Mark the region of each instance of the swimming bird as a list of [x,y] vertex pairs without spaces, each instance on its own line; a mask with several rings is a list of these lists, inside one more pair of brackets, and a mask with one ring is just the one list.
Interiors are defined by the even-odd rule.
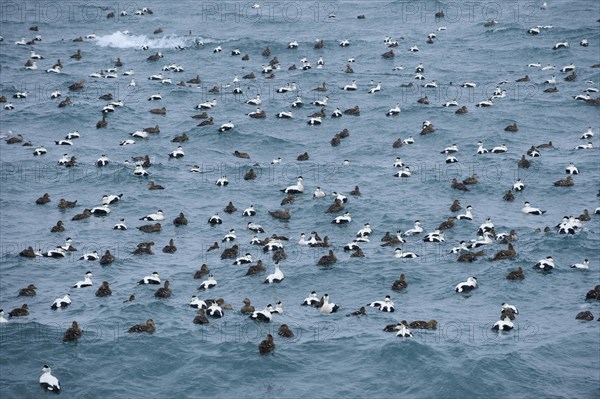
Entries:
[[514,325],[510,318],[508,317],[504,317],[504,318],[495,322],[493,326],[492,325],[492,330],[497,331],[508,331],[513,329]]
[[36,291],[37,287],[33,284],[29,284],[27,287],[23,288],[19,291],[18,296],[24,296],[31,297],[36,295]]
[[589,139],[593,137],[594,135],[593,130],[592,132],[592,127],[588,127],[587,131],[582,134],[580,138],[581,139]]
[[538,208],[531,207],[529,202],[525,202],[523,207],[522,210],[523,213],[535,215],[541,215],[545,213],[547,212],[545,210],[541,210]]
[[368,94],[373,94],[378,92],[381,91],[381,82],[378,83],[373,87],[368,90]]
[[450,164],[459,162],[457,158],[453,155],[448,155],[445,161],[445,163]]
[[133,172],[134,175],[144,177],[149,175],[149,173],[141,166],[143,165],[136,165]]
[[161,228],[161,224],[160,223],[156,223],[154,224],[149,224],[137,227],[137,229],[143,232],[147,233],[151,233],[160,232]]
[[10,311],[9,314],[9,318],[16,317],[24,317],[29,315],[29,309],[27,304],[23,304],[20,308],[16,308]]
[[477,154],[484,154],[489,152],[489,150],[483,147],[483,143],[480,141],[476,144],[478,144],[478,147]]
[[395,177],[406,178],[411,176],[412,172],[410,167],[409,166],[405,166],[401,168],[403,169],[399,171],[394,174]]
[[451,187],[458,190],[465,191],[469,191],[469,190],[464,183],[460,182],[457,181],[455,177],[451,182]]
[[213,288],[217,285],[217,282],[213,274],[211,272],[208,276],[208,279],[202,282],[198,288],[200,290],[205,290]]
[[396,234],[395,236],[391,236],[388,231],[386,234],[382,239],[383,243],[380,245],[383,247],[393,246],[397,246],[397,244],[404,243],[406,242],[404,238],[403,239],[401,230],[397,230]]
[[112,296],[112,291],[109,286],[109,282],[105,281],[104,280],[100,288],[96,291],[95,296],[100,297]]
[[304,187],[302,183],[303,179],[302,176],[298,176],[297,181],[298,182],[294,185],[289,186],[286,188],[279,191],[281,191],[285,193],[289,193],[296,194],[301,193],[304,191]]
[[278,335],[285,338],[293,338],[294,336],[294,334],[287,324],[281,324],[278,330]]
[[265,355],[274,351],[275,347],[275,343],[274,342],[272,334],[268,334],[265,339],[260,343],[258,347],[260,356],[261,355]]
[[159,210],[155,213],[146,215],[138,220],[151,221],[161,221],[165,219],[165,218],[164,214],[162,210]]
[[107,166],[110,162],[110,160],[106,155],[102,154],[102,155],[96,162],[96,166],[100,167]]
[[168,298],[172,295],[172,291],[169,286],[169,281],[165,279],[163,287],[160,288],[155,291],[154,296],[158,298]]
[[182,146],[178,146],[178,148],[174,150],[169,153],[169,158],[182,158],[185,154],[184,150],[183,150]]
[[586,143],[588,144],[581,144],[576,146],[575,149],[579,150],[588,149],[592,149],[593,147],[593,143],[591,142]]
[[507,280],[513,280],[511,281],[517,280],[521,280],[525,278],[524,272],[522,268],[520,267],[518,267],[518,269],[511,271],[506,277]]
[[229,183],[227,176],[223,175],[225,176],[221,176],[214,184],[220,187],[224,187],[228,185]]
[[99,260],[99,256],[97,251],[93,251],[93,252],[82,255],[79,259],[79,260],[83,260],[94,261]]
[[279,264],[276,261],[275,266],[275,270],[273,274],[268,275],[264,282],[269,284],[274,283],[278,283],[282,281],[284,277],[284,275],[280,268]]
[[138,284],[143,285],[148,284],[155,285],[159,285],[161,281],[160,282],[160,277],[158,272],[153,272],[150,276],[146,276],[142,279],[138,281]]
[[164,248],[163,246],[162,252],[165,253],[175,253],[177,250],[176,246],[174,244],[174,240],[172,239],[170,239],[169,243]]
[[555,50],[563,48],[567,48],[571,46],[569,44],[566,40],[565,42],[559,42],[554,45],[552,49]]
[[573,186],[574,184],[573,178],[569,175],[566,179],[561,179],[557,181],[554,182],[554,186],[565,187]]
[[220,216],[216,213],[208,219],[208,223],[212,225],[222,224],[223,222]]
[[233,129],[235,126],[230,120],[229,122],[222,124],[218,130],[220,132],[225,132]]
[[349,212],[345,212],[344,215],[336,217],[331,223],[334,224],[347,224],[347,223],[351,222],[351,217]]
[[111,211],[108,205],[109,204],[104,204],[99,207],[95,207],[90,210],[90,213],[95,216],[105,216],[109,215]]
[[555,268],[554,261],[552,257],[553,256],[547,256],[546,258],[539,261],[532,267],[535,269],[539,269],[545,271],[550,271]]
[[234,245],[230,248],[225,248],[221,255],[221,259],[233,259],[237,256],[239,252],[239,248],[238,245]]
[[471,212],[473,209],[474,208],[470,205],[468,205],[465,209],[465,213],[457,216],[456,219],[459,220],[473,220],[473,217]]
[[541,154],[537,149],[535,146],[531,146],[527,151],[527,155],[531,156],[532,157],[540,157],[541,155]]
[[254,105],[256,106],[262,104],[262,102],[260,94],[257,94],[255,98],[247,100],[245,104]]
[[256,274],[264,272],[266,270],[263,264],[262,260],[259,260],[256,265],[249,266],[249,267],[245,275],[247,276]]
[[292,217],[291,216],[289,209],[286,209],[282,211],[283,210],[268,211],[268,213],[274,218],[280,220],[288,220]]
[[467,281],[459,283],[455,288],[455,291],[460,293],[463,292],[468,292],[476,288],[477,288],[477,278],[475,277],[468,277]]
[[75,341],[80,338],[83,332],[83,330],[81,329],[76,321],[73,321],[71,327],[69,327],[66,331],[63,336],[63,342],[70,342]]
[[251,254],[250,253],[246,253],[244,256],[240,257],[237,258],[233,263],[233,265],[239,265],[248,264],[253,262],[253,258]]
[[307,298],[306,297],[301,305],[304,306],[319,307],[321,306],[321,302],[318,297],[316,292],[312,291]]
[[88,271],[89,272],[86,272],[84,276],[84,280],[80,281],[78,281],[74,286],[73,284],[73,288],[83,288],[93,286],[91,278],[92,276],[92,272]]
[[227,234],[223,237],[222,242],[231,242],[235,240],[236,238],[236,233],[235,229],[230,229]]
[[504,153],[508,151],[507,147],[505,144],[501,144],[503,145],[493,147],[490,151],[490,153]]
[[42,366],[42,374],[39,379],[39,383],[43,390],[46,392],[50,391],[56,394],[60,394],[61,390],[60,384],[58,379],[51,373],[51,368],[47,365]]
[[454,212],[458,212],[461,208],[460,201],[458,200],[453,200],[453,202],[450,208],[451,211]]
[[203,325],[205,324],[209,324],[209,321],[207,317],[206,318],[206,313],[204,308],[200,308],[198,312],[198,313],[193,320],[194,325],[195,324],[199,324]]
[[259,311],[255,310],[249,317],[251,319],[259,321],[269,323],[272,319],[272,314],[270,310],[271,309],[272,309],[271,303],[264,308],[264,309]]
[[44,193],[42,196],[37,199],[36,199],[35,203],[39,205],[45,204],[51,202],[51,201],[50,197],[48,193]]
[[[422,241],[427,242],[444,242],[445,240],[443,231],[440,231],[440,229],[438,229],[434,231],[434,232],[426,234],[422,239]],[[452,221],[452,227],[454,222]],[[450,217],[449,219],[452,220]]]
[[[42,256],[46,257],[59,258],[64,258],[66,255],[66,250],[59,246],[54,249],[48,250],[49,251],[43,253]],[[21,256],[31,257],[35,257],[36,256],[35,252],[33,252],[33,256],[29,256],[24,254],[22,251]]]
[[458,152],[459,149],[457,145],[455,144],[450,145],[452,146],[447,147],[439,153],[444,154],[450,154]]
[[99,264],[103,266],[107,265],[113,262],[114,262],[115,258],[110,252],[109,250],[106,250],[104,255],[100,258]]
[[375,301],[368,304],[366,305],[368,306],[377,308],[381,311],[386,312],[394,312],[394,304],[389,295],[387,295],[383,301]]
[[176,226],[180,226],[187,225],[188,223],[188,221],[183,212],[179,212],[181,213],[173,220],[173,224]]
[[493,261],[498,260],[503,260],[510,259],[517,255],[517,253],[512,244],[513,243],[508,242],[508,247],[509,248],[498,251],[491,260]]
[[322,300],[322,304],[320,308],[321,313],[330,314],[335,312],[339,309],[339,305],[332,303],[329,302],[329,296],[326,292],[323,297]]
[[402,273],[399,278],[399,279],[394,281],[391,287],[392,290],[395,291],[399,291],[403,289],[407,288],[408,284],[406,280],[405,275]]
[[47,153],[47,151],[45,147],[41,146],[36,148],[33,153],[34,156],[39,156],[43,155]]
[[210,317],[217,318],[222,318],[224,313],[223,314],[223,309],[219,303],[220,302],[218,299],[217,301],[213,301],[208,308],[206,312]]
[[404,324],[400,324],[398,327],[398,332],[397,330],[396,336],[404,338],[413,337],[412,333],[411,332],[408,327],[407,328]]
[[246,298],[243,301],[244,305],[240,310],[241,313],[244,314],[252,314],[256,311],[255,310],[254,306],[251,305],[251,303],[250,299]]
[[69,294],[67,294],[62,297],[57,299],[52,303],[51,308],[51,309],[56,310],[60,308],[64,308],[68,307],[71,303],[72,302]]
[[513,185],[513,190],[517,192],[522,191],[525,187],[525,186],[521,179],[517,179],[517,180]]
[[394,257],[400,259],[410,259],[417,258],[420,256],[412,252],[403,252],[401,248],[396,248],[394,252]]
[[154,333],[156,329],[156,327],[152,319],[148,319],[145,324],[138,324],[133,326],[129,328],[127,332],[130,333],[144,333],[142,332]]
[[419,234],[423,232],[423,227],[422,229],[420,220],[416,220],[412,229],[407,230],[404,234],[405,236],[409,236]]
[[521,159],[517,162],[518,167],[521,168],[528,168],[531,166],[531,162],[525,158],[525,155],[522,155]]
[[573,175],[575,175],[579,174],[579,171],[577,167],[571,162],[568,165],[565,170],[566,174]]
[[210,273],[209,272],[208,266],[206,264],[202,264],[199,270],[196,271],[193,277],[195,279],[199,279],[206,274]]

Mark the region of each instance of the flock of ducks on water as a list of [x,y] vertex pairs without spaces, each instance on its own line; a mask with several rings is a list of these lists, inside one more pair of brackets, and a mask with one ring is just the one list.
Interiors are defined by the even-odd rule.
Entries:
[[[380,246],[393,248],[393,257],[408,262],[423,255],[402,249],[407,240],[419,240],[426,243],[445,243],[445,233],[459,223],[468,223],[474,220],[474,206],[468,205],[461,214],[450,216],[435,229],[426,233],[421,220],[416,220],[413,227],[405,231],[387,232],[381,239]],[[457,256],[457,262],[472,262],[485,256],[484,248],[496,243],[507,246],[490,257],[489,261],[513,260],[518,254],[513,244],[517,239],[516,230],[498,234],[490,217],[479,227],[474,238],[459,241],[448,253]],[[286,259],[285,247],[290,238],[275,234],[262,240],[256,235],[266,232],[253,218],[245,227],[255,235],[250,242],[272,256],[275,269],[262,280],[266,284],[280,283],[285,277],[279,263]],[[220,244],[216,241],[207,251],[212,251],[224,246],[221,259],[233,260],[233,265],[248,266],[247,276],[266,272],[262,260],[255,261],[251,252],[241,255],[235,228],[231,228],[223,237]],[[201,325],[225,316],[225,311],[233,308],[222,299],[202,299],[193,294],[188,305],[199,310],[192,323]],[[308,237],[302,232],[297,245],[328,250],[315,264],[322,267],[331,267],[338,261],[328,235],[321,239],[316,231]],[[92,217],[108,217],[123,199],[123,194],[104,194],[98,206],[86,208],[70,220],[76,222]],[[257,322],[270,323],[276,315],[283,313],[283,303],[270,304],[258,310],[245,298],[240,313]],[[411,329],[433,330],[437,328],[437,320],[402,321],[385,326],[384,330],[403,338],[413,337]],[[591,218],[586,208],[580,216],[564,216],[554,228],[558,235],[576,236]],[[45,257],[61,259],[76,251],[71,238],[67,238],[64,244],[46,251],[29,247],[19,254],[27,258]],[[344,208],[349,203],[348,196],[333,191],[334,200],[326,212],[342,214],[329,219],[332,225],[346,225],[354,222],[351,213]],[[343,246],[343,251],[357,258],[365,256],[362,248],[370,243],[373,231],[369,223],[365,223],[352,241]],[[314,290],[300,305],[319,309],[322,314],[336,313],[341,307],[326,293],[319,297]],[[162,281],[159,272],[154,272],[138,280],[139,285],[160,286],[154,293],[155,298],[169,298],[172,294],[169,280]],[[513,330],[515,317],[519,312],[514,305],[503,302],[499,319],[490,328],[499,331]],[[199,103],[194,108],[202,112],[193,116],[200,128],[215,125],[215,119],[207,115],[220,105],[214,99]],[[395,304],[389,294],[382,299],[373,301],[346,315],[359,317],[367,314],[367,307],[388,313],[395,312]],[[136,228],[143,233],[160,233],[166,214],[159,210],[139,218],[147,223]],[[107,128],[110,116],[125,105],[108,94],[100,98],[110,102],[101,109],[102,118],[96,125],[97,129]],[[550,142],[531,147],[517,163],[518,168],[527,169],[547,149],[555,148]],[[205,292],[218,286],[215,276],[204,263],[192,278],[201,280],[198,291]],[[327,117],[326,111],[331,99],[326,95],[310,104],[322,110],[308,116],[307,125],[321,125]],[[44,365],[39,382],[45,391],[60,393],[60,384],[48,365]],[[280,190],[285,195],[281,204],[287,206],[305,191],[303,176],[299,176],[296,183]],[[131,137],[120,142],[120,146],[129,146],[160,132],[159,125],[131,132]],[[117,260],[107,249],[103,255],[95,251],[84,253],[78,259],[107,266]],[[151,159],[147,156],[133,157],[133,175],[141,178],[150,176]],[[572,187],[580,170],[570,161],[564,171],[567,176],[552,183],[557,187]],[[185,70],[181,65],[171,64],[147,79],[165,85],[174,83],[161,72],[181,73]],[[179,145],[166,155],[170,159],[180,159],[187,156],[182,144],[193,136],[183,132],[171,140]],[[259,94],[245,102],[256,109],[245,115],[254,119],[265,119],[268,113],[260,107],[264,100]],[[115,67],[89,74],[90,79],[116,79],[123,62],[117,57]],[[305,106],[299,94],[288,109],[274,115],[280,119],[291,119]],[[453,178],[450,184],[453,189],[467,192],[479,183],[475,174],[462,181]],[[477,276],[471,276],[455,285],[454,292],[467,294],[478,288]],[[393,176],[403,179],[411,178],[412,168],[398,156],[392,165],[398,170]],[[519,178],[503,196],[503,201],[512,201],[526,189],[526,183]],[[488,148],[478,141],[476,155],[508,153],[509,149],[504,143]],[[476,107],[492,107],[507,94],[500,87],[504,81],[498,85],[492,97],[476,103]],[[130,326],[127,333],[155,333],[156,325],[152,318],[143,323]],[[65,342],[78,341],[84,332],[74,320],[62,338]],[[336,107],[330,115],[331,119],[361,115],[361,108],[357,105],[344,110]],[[590,97],[597,89],[591,85],[573,99],[593,105],[600,105],[600,99]],[[556,266],[552,256],[547,256],[531,266],[543,273],[550,273]],[[453,144],[440,151],[448,164],[458,162],[459,145]],[[400,41],[387,37],[383,43],[390,49],[381,55],[385,59],[395,59]],[[260,72],[271,80],[282,67],[275,56]],[[76,130],[53,142],[58,146],[73,146],[82,135]],[[588,142],[572,147],[577,150],[594,150],[592,140],[594,133],[591,127],[579,137]],[[269,334],[258,346],[261,356],[275,350],[274,335]],[[70,288],[81,289],[93,287],[92,272],[88,271]],[[49,305],[52,310],[64,309],[71,305],[70,293],[66,293]],[[292,219],[292,212],[286,208],[267,212],[271,217],[285,222]],[[547,212],[525,201],[521,213],[533,217],[543,215]],[[154,241],[141,242],[133,252],[137,255],[152,255]],[[68,168],[78,166],[78,158],[65,153],[57,164]],[[563,79],[569,83],[577,78],[576,66],[572,63],[560,69],[560,73],[570,73]],[[390,286],[394,293],[408,288],[405,274],[401,274]],[[61,101],[62,93],[57,89],[49,96],[60,101],[57,107],[75,106],[70,96]],[[45,59],[33,50],[23,69],[37,70],[36,61]],[[10,134],[5,140],[7,144],[33,145],[21,135]],[[108,281],[104,281],[94,294],[99,298],[113,295]],[[28,304],[9,311],[9,318],[29,316]],[[442,107],[455,107],[458,115],[469,112],[467,107],[454,100],[443,103]],[[508,281],[519,281],[525,278],[524,270],[519,267],[506,275]],[[287,324],[281,324],[277,333],[281,338],[292,338],[295,334]],[[39,46],[43,38],[38,34],[32,41],[22,39],[14,43],[19,46]],[[278,89],[276,93],[298,93],[300,88],[295,81]],[[19,297],[35,297],[37,286],[31,284],[19,291]],[[436,131],[431,121],[423,121],[419,135],[425,136]],[[555,75],[545,81],[546,93],[557,92],[557,79]],[[385,88],[381,82],[372,82],[366,93],[375,96]],[[331,146],[337,146],[351,133],[346,128],[331,140]],[[411,136],[393,142],[394,149],[411,145],[416,141]],[[217,132],[224,133],[237,129],[232,120],[218,125]],[[57,205],[63,210],[75,208],[79,203],[61,198]],[[348,92],[363,90],[354,79],[339,89]],[[313,68],[305,56],[299,66],[291,65],[288,70],[309,70]],[[206,220],[210,226],[223,225],[222,217],[216,212]],[[586,300],[600,300],[600,284],[586,294]],[[104,154],[95,161],[96,167],[105,167],[114,161]],[[172,222],[177,228],[189,224],[182,211]],[[69,227],[61,219],[51,229],[51,233],[62,233]],[[161,252],[173,255],[178,249],[171,238]],[[397,117],[402,112],[398,102],[384,114],[389,117]],[[317,187],[311,196],[317,201],[328,197],[322,187]],[[242,217],[256,217],[258,210],[252,204],[242,212]],[[425,67],[421,62],[415,69],[415,80],[424,80]],[[45,72],[61,74],[64,67],[59,60]],[[129,230],[123,217],[112,227],[116,232]],[[531,35],[538,35],[552,26],[536,26],[526,31]],[[85,87],[85,80],[71,83],[68,90],[75,92]],[[237,74],[233,82],[232,94],[243,94]],[[201,84],[200,75],[182,82],[178,86]],[[159,91],[146,98],[150,102],[163,102],[163,96]],[[52,201],[47,192],[34,202],[42,206]],[[589,269],[589,259],[569,266],[574,269]],[[557,52],[570,47],[569,42],[558,42],[551,48]],[[33,152],[33,156],[44,156],[49,151],[43,146],[37,146]],[[462,210],[460,201],[455,199],[449,208],[453,214]],[[0,99],[7,111],[18,109],[2,95]],[[543,70],[554,70],[555,66],[542,67],[541,63],[531,63],[527,67]],[[216,186],[225,187],[230,183],[226,175],[215,181]],[[151,108],[150,114],[166,115],[167,107]],[[577,314],[576,319],[594,320],[590,311]],[[439,83],[433,80],[421,85],[424,89],[436,89]],[[149,180],[148,190],[165,190],[163,186]],[[12,98],[25,101],[29,93],[17,91]],[[503,129],[510,134],[520,130],[515,122]],[[165,56],[158,52],[148,57],[148,62],[156,62]],[[349,58],[344,72],[353,73],[354,58]],[[230,214],[238,211],[230,201],[223,211]],[[154,12],[147,7],[137,11],[135,15],[150,15]],[[234,157],[249,159],[249,153],[235,150]],[[329,90],[324,82],[313,91],[325,93]],[[432,45],[438,36],[431,32],[425,43]],[[294,39],[286,47],[293,50],[302,46]],[[479,83],[469,81],[462,84],[463,88],[475,88]],[[352,46],[350,40],[344,39],[336,43],[341,47]],[[316,69],[322,69],[326,63],[321,55],[316,64]],[[349,194],[355,198],[362,195],[357,185]],[[322,49],[327,43],[319,38],[313,48]],[[95,34],[73,40],[79,42],[96,39]],[[202,173],[201,167],[195,165],[189,169],[189,173]],[[70,59],[79,60],[86,55],[79,50]],[[430,100],[426,96],[418,99],[419,104],[428,105]],[[297,156],[299,161],[310,159],[306,152]],[[251,180],[257,176],[250,171],[243,179]],[[279,156],[270,163],[278,166],[283,161]],[[8,322],[0,308],[0,324]],[[136,72],[130,68],[122,76],[133,76]],[[418,45],[408,47],[409,52],[419,52]],[[486,21],[485,27],[495,26],[498,21]],[[261,55],[269,57],[272,49],[266,48]],[[240,49],[232,49],[231,56],[241,55]],[[230,84],[211,89],[215,94]],[[257,76],[250,72],[242,79],[253,79]],[[212,53],[222,53],[222,46],[216,46]],[[589,46],[587,39],[581,39],[580,46]],[[529,74],[515,81],[530,81]],[[114,12],[109,12],[107,19],[115,18]],[[403,66],[394,66],[395,71],[404,70]],[[125,302],[136,301],[132,294]],[[543,232],[553,231],[547,226]],[[133,78],[129,85],[136,86]],[[249,60],[248,54],[241,60]],[[153,33],[162,33],[160,28]]]

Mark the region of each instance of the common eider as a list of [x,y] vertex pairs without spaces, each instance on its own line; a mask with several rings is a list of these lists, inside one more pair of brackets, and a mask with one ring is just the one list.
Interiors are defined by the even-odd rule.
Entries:
[[322,304],[320,308],[321,313],[330,314],[335,312],[339,309],[339,305],[332,303],[329,302],[329,296],[326,292],[323,297],[322,300]]
[[99,264],[103,266],[107,265],[113,262],[114,262],[115,258],[110,252],[108,249],[104,252],[106,253],[100,258]]
[[72,302],[69,294],[66,294],[62,297],[57,299],[52,303],[51,308],[51,309],[56,310],[60,308],[65,308],[69,306]]
[[88,272],[86,272],[84,276],[84,280],[80,281],[78,281],[74,286],[73,284],[73,288],[83,288],[88,287],[93,285],[91,280],[92,274],[89,270]]
[[265,355],[274,351],[275,347],[275,343],[274,342],[272,334],[268,334],[265,340],[264,340],[260,343],[258,347],[260,356],[261,355]]
[[280,269],[279,263],[275,263],[275,270],[273,274],[268,275],[264,282],[269,284],[273,283],[277,283],[281,282],[284,278],[284,274],[283,273]]
[[55,376],[51,374],[51,368],[47,365],[42,366],[42,374],[39,379],[40,385],[45,392],[51,391],[56,394],[60,394],[61,390],[59,380]]
[[144,333],[142,332],[154,333],[156,329],[155,325],[152,319],[148,319],[145,324],[138,324],[133,326],[129,328],[127,332],[130,333]]
[[109,282],[104,280],[100,288],[96,291],[95,296],[100,297],[112,296],[112,291],[109,286]]
[[208,279],[202,282],[198,288],[198,290],[205,290],[213,288],[217,285],[217,282],[212,273],[211,272],[208,276]]
[[70,342],[75,341],[80,338],[83,332],[83,330],[81,329],[76,321],[73,321],[71,327],[69,327],[66,331],[63,336],[63,342]]
[[547,212],[538,208],[531,207],[529,202],[525,202],[523,207],[522,210],[523,213],[535,215],[542,215]]
[[377,308],[381,311],[386,312],[394,312],[394,304],[389,295],[388,294],[383,301],[375,301],[368,304],[366,305],[368,306]]
[[492,330],[499,331],[508,331],[513,329],[514,325],[512,321],[511,321],[509,317],[504,317],[503,319],[499,320],[492,326]]
[[455,291],[460,293],[464,292],[468,292],[476,288],[477,288],[477,278],[475,277],[468,277],[467,281],[459,283],[455,288]]
[[545,271],[550,271],[555,268],[554,261],[552,257],[553,256],[547,256],[546,258],[539,261],[532,267],[535,269],[539,269]]
[[164,286],[160,288],[155,291],[154,296],[158,298],[168,298],[172,295],[172,291],[169,286],[169,282],[170,281],[166,280],[164,282]]

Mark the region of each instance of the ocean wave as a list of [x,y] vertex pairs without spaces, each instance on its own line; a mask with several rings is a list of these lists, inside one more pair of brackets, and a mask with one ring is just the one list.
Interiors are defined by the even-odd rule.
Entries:
[[125,49],[126,48],[140,48],[143,46],[147,46],[152,49],[183,47],[196,46],[210,41],[208,41],[195,37],[169,36],[165,36],[157,38],[151,38],[145,35],[133,35],[127,32],[118,31],[111,34],[103,36],[98,36],[95,40],[95,44],[102,47],[108,47]]

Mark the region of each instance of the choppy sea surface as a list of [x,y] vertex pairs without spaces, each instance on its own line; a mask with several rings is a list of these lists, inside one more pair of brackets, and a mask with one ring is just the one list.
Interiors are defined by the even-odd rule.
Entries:
[[[600,280],[598,194],[600,114],[597,107],[572,98],[600,82],[600,69],[590,67],[600,61],[600,2],[550,1],[544,10],[538,2],[328,1],[306,2],[231,2],[1,2],[0,89],[16,109],[0,109],[0,134],[20,134],[34,146],[0,143],[0,307],[7,312],[27,302],[31,314],[0,325],[0,397],[5,398],[39,397],[40,366],[50,364],[66,397],[250,397],[505,397],[594,398],[600,395],[600,305],[584,297]],[[420,254],[418,259],[394,259],[394,247],[380,247],[383,233],[409,230],[418,219],[428,233],[453,214],[448,208],[454,199],[473,207],[474,221],[460,221],[445,233],[445,243],[424,243],[419,236],[407,237],[402,249]],[[497,243],[484,247],[485,255],[472,263],[461,263],[448,251],[460,241],[477,240],[477,228],[490,217],[498,233],[515,229],[517,256],[513,260],[489,261],[504,245]],[[270,254],[250,244],[249,220],[264,226],[260,238],[276,234],[289,237],[281,266],[286,278],[279,284],[262,284],[275,267]],[[207,252],[209,246],[235,227],[240,251],[263,261],[268,271],[258,276],[244,277],[247,268],[219,258],[222,250]],[[222,298],[234,308],[204,327],[191,323],[197,311],[187,306],[191,296]],[[304,178],[305,192],[295,197],[289,222],[274,220],[267,211],[281,209],[282,189],[295,183],[298,175]],[[247,296],[258,310],[282,300],[284,311],[269,324],[256,323],[238,312]],[[296,245],[301,233],[328,236],[338,261],[325,269],[315,264],[328,250]],[[412,330],[414,337],[404,339],[382,331],[384,326],[403,320],[438,320],[438,330]],[[63,259],[19,257],[19,252],[29,246],[46,251],[62,244],[70,236],[77,250]],[[329,223],[337,214],[326,213],[336,191],[348,196],[351,223],[340,226]],[[122,194],[108,216],[72,221],[73,215],[100,205],[103,194]],[[155,270],[172,285],[173,295],[167,299],[154,299],[155,287],[139,286],[137,281]],[[329,315],[299,305],[312,290],[340,305],[339,312]],[[504,301],[519,308],[513,331],[500,333],[491,331]],[[361,244],[365,257],[353,258],[342,249],[366,222],[372,226],[371,242]],[[592,216],[575,235],[559,235],[554,227],[567,215],[579,216],[587,208]],[[345,315],[388,294],[396,304],[394,314],[369,308],[363,318]],[[142,233],[140,218],[161,209],[167,215],[159,233]],[[206,262],[219,285],[202,293],[192,275]],[[198,128],[195,105],[215,98],[218,105],[207,111],[216,125]],[[517,169],[517,162],[530,147],[553,142],[528,169]],[[107,116],[107,128],[96,129],[107,92],[125,103]],[[117,259],[109,267],[78,259],[84,253],[109,249]],[[306,116],[321,109],[309,103],[330,96],[322,125],[309,127]],[[132,157],[148,154],[152,162],[147,179],[134,176]],[[570,161],[581,171],[572,187],[554,187]],[[125,147],[118,144],[132,133],[159,124],[160,132]],[[64,344],[61,336],[74,319],[84,328],[79,342]],[[187,134],[183,159],[168,159],[174,135]],[[128,335],[127,329],[152,317],[157,327],[155,334]],[[450,188],[451,179],[464,179],[476,173],[480,182],[464,192]],[[275,336],[275,354],[259,357],[257,346],[269,332]],[[454,292],[455,285],[475,275],[480,286],[467,296]],[[244,103],[260,93],[266,120],[247,117],[256,107]],[[533,264],[551,255],[557,267],[547,275],[534,271]],[[519,177],[527,187],[510,203],[501,199]],[[393,163],[397,156],[413,169],[411,178],[398,178]],[[506,143],[507,153],[476,155],[478,140],[490,148]],[[114,79],[88,76],[113,67],[118,56],[123,63]],[[132,255],[138,242],[155,241],[154,255]],[[440,151],[456,142],[458,163],[448,165]],[[53,300],[69,293],[73,303],[65,310],[50,310]],[[384,58],[386,35],[400,42],[393,59]],[[335,108],[346,109],[359,105],[360,116],[329,117]],[[89,269],[93,274],[92,288],[70,289]],[[74,169],[56,166],[64,152],[79,159]],[[521,213],[525,200],[547,212],[540,217]],[[260,71],[274,56],[280,63],[271,80]],[[94,294],[102,281],[109,281],[113,296],[98,299]],[[506,273],[522,266],[527,278],[517,282],[505,280]],[[37,71],[23,68],[32,50],[41,55]],[[389,288],[402,272],[410,285],[400,293]],[[38,287],[35,298],[17,297],[19,289],[33,283]],[[53,143],[73,131],[81,133],[71,147]],[[475,105],[491,97],[497,86],[506,93],[486,108]],[[331,138],[345,128],[351,133],[338,147],[330,145]],[[576,80],[566,82],[561,67],[575,63]],[[285,322],[295,333],[294,339],[279,338],[277,330]],[[460,116],[443,104],[454,99],[469,112]],[[61,210],[56,206],[60,198],[78,202],[75,209]],[[20,47],[14,42],[40,34],[42,41]],[[190,223],[176,228],[171,221],[182,211]],[[590,309],[595,321],[575,320],[576,313]],[[545,94],[546,82],[555,75],[558,92]],[[590,259],[590,270],[573,270],[568,265]],[[414,136],[414,144],[393,148],[394,140]],[[419,135],[425,119],[436,127],[433,134]],[[206,220],[218,211],[224,224],[211,227]],[[113,161],[102,169],[94,163],[104,153]],[[65,222],[65,233],[49,232],[58,219]],[[425,80],[414,80],[416,65],[423,63]],[[276,113],[291,109],[295,118],[278,120]],[[391,118],[385,113],[398,102],[402,113]],[[63,73],[45,73],[59,58]],[[252,203],[258,214],[251,218],[240,215]],[[317,185],[329,195],[325,199],[311,197]],[[84,89],[69,92],[68,85],[83,79]],[[231,120],[236,128],[219,134],[218,127]],[[43,206],[34,203],[45,192],[53,201]],[[148,180],[164,186],[164,191],[148,191]],[[231,215],[222,211],[230,200],[239,210]],[[183,72],[162,71],[163,65],[181,65]],[[302,96],[304,108],[290,108],[297,94]],[[293,81],[298,92],[276,93]],[[160,251],[173,238],[177,253]],[[33,149],[44,145],[48,154],[34,158]],[[173,84],[147,79],[159,72]],[[250,160],[233,157],[234,150],[249,152]],[[579,137],[591,126],[595,134],[589,141]],[[254,181],[242,178],[251,167],[258,175]],[[357,92],[339,90],[356,79]],[[223,174],[230,180],[225,188],[214,184]],[[128,231],[111,229],[123,217]],[[199,75],[202,83],[176,86]],[[311,70],[300,70],[303,56],[311,63]],[[381,91],[370,95],[367,90],[381,81]],[[511,123],[518,123],[518,133],[503,131]],[[164,55],[157,62],[146,61],[156,51]],[[12,99],[15,92],[29,92],[27,99]],[[526,30],[541,25],[540,35],[529,35]],[[571,47],[553,50],[555,43],[566,41]],[[164,105],[166,116],[148,113]],[[312,91],[326,81],[328,93]],[[354,74],[343,73],[351,57]],[[591,140],[594,149],[574,150]],[[314,49],[315,39],[324,39],[324,48]],[[69,95],[73,105],[56,107]],[[358,184],[362,197],[348,195]],[[545,71],[529,63],[556,66]],[[310,153],[307,161],[295,160],[303,152]],[[425,43],[429,33],[436,33],[433,44]],[[134,15],[145,6],[154,13]],[[286,47],[293,39],[300,45],[295,50]],[[63,93],[57,100],[49,97],[56,89]],[[350,41],[348,48],[337,45],[342,38]],[[188,171],[196,163],[204,173]],[[80,48],[82,59],[69,58]],[[436,80],[438,88],[421,87]],[[430,105],[416,103],[427,95]],[[159,92],[161,101],[146,100]],[[254,71],[254,80],[240,79]],[[471,80],[476,88],[460,87]],[[529,82],[514,82],[528,74]],[[244,94],[231,94],[237,85]],[[535,233],[549,225],[551,232]],[[137,300],[123,303],[133,293]],[[321,55],[325,66],[316,68]],[[586,37],[590,46],[578,45]]]

